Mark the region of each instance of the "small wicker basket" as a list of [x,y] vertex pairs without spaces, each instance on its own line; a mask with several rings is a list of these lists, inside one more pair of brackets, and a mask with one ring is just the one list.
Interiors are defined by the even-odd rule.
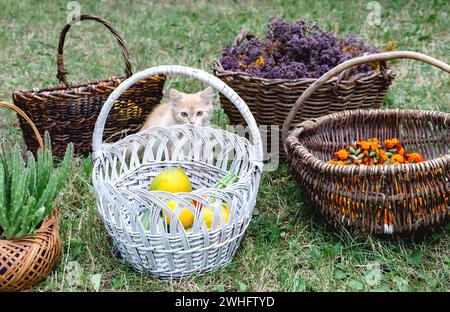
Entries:
[[[59,234],[58,213],[56,208],[53,213],[45,219],[41,226],[37,229],[35,235],[29,235],[20,239],[5,240],[0,239],[0,291],[20,291],[29,289],[39,282],[46,278],[51,271],[61,255],[61,243]],[[37,143],[43,150],[44,144],[38,131],[32,122],[23,111],[11,104],[0,102],[0,107],[8,108],[13,110],[27,122],[29,122],[30,127],[35,134],[37,139]]]
[[[76,20],[65,26],[60,35],[57,59],[58,70],[57,76],[61,84],[40,89],[22,90],[13,93],[13,101],[19,107],[32,119],[41,133],[48,131],[52,138],[52,151],[55,156],[63,156],[68,143],[74,143],[74,151],[78,154],[85,154],[91,152],[92,134],[97,117],[104,102],[115,88],[128,77],[132,75],[132,69],[127,48],[124,41],[116,29],[107,21],[99,17],[90,15],[81,15],[79,20],[94,20],[104,25],[115,37],[121,49],[126,64],[125,77],[112,77],[107,79],[91,81],[83,83],[68,83],[64,66],[63,51],[66,34]],[[139,130],[149,112],[160,102],[165,81],[165,75],[155,75],[139,82],[119,98],[115,103],[105,130],[105,134],[108,139],[115,140],[119,132],[135,133]],[[31,129],[27,123],[21,121],[21,126],[24,138],[29,150],[35,152],[38,148]]]
[[[317,79],[306,78],[298,79],[268,79],[253,76],[247,73],[226,71],[222,66],[220,62],[216,60],[213,65],[214,74],[237,92],[248,105],[258,124],[268,126],[260,128],[263,141],[267,146],[266,150],[272,154],[277,151],[271,145],[271,136],[275,130],[269,126],[279,126],[279,131],[297,98]],[[366,108],[380,108],[388,88],[396,74],[394,70],[387,67],[382,61],[380,73],[376,71],[349,76],[346,72],[322,84],[318,90],[304,104],[301,111],[295,116],[294,122],[298,123],[307,119],[314,118],[334,112],[351,109]],[[244,120],[234,105],[224,96],[220,96],[222,107],[229,117],[231,125],[243,124]],[[234,44],[238,45],[254,36],[244,29],[235,39]],[[282,141],[278,139],[279,145],[278,150],[282,159],[286,157]],[[275,135],[280,136],[281,131]]]
[[[255,120],[242,99],[219,79],[201,70],[175,65],[154,67],[138,73],[126,80],[113,92],[105,103],[97,121],[93,139],[94,160],[93,183],[99,212],[113,241],[114,246],[122,258],[136,270],[153,274],[162,278],[179,278],[213,271],[230,263],[242,239],[251,219],[256,200],[262,168],[262,143]],[[192,125],[171,126],[167,128],[153,127],[125,138],[105,148],[102,144],[103,130],[108,113],[116,99],[136,82],[159,73],[170,74],[179,74],[195,78],[211,86],[223,94],[238,107],[247,122],[254,144],[244,138],[226,131]],[[193,193],[171,193],[159,191],[149,191],[151,179],[164,170],[173,167],[182,167],[193,185]],[[213,186],[230,171],[239,176],[238,180],[222,190]],[[179,219],[183,208],[195,215],[192,227],[186,230]],[[203,218],[207,210],[199,207],[207,207],[213,211],[212,225],[209,229]],[[221,218],[221,208],[218,202],[225,203],[230,209],[229,220]],[[149,214],[149,227],[144,227],[142,219],[145,214]],[[166,204],[171,199],[178,204],[172,211]],[[170,217],[170,225],[162,216],[163,212]]]
[[[334,225],[339,222],[359,229],[364,232],[379,234],[404,233],[409,234],[417,230],[440,225],[446,221],[450,213],[450,114],[436,111],[410,110],[358,110],[336,113],[305,121],[295,127],[288,133],[292,121],[307,99],[324,83],[347,68],[370,62],[391,60],[404,58],[417,60],[431,64],[450,74],[450,66],[429,56],[414,52],[398,52],[382,53],[353,59],[339,65],[322,76],[302,94],[293,107],[283,126],[283,138],[288,156],[288,162],[305,201]],[[396,138],[403,143],[406,149],[419,152],[425,156],[426,161],[412,164],[373,166],[342,166],[327,163],[333,152],[359,139],[365,139],[375,137],[381,140]]]

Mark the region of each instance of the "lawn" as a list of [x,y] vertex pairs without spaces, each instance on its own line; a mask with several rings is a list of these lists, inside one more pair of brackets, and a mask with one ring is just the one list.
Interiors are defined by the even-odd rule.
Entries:
[[[448,291],[450,287],[450,226],[424,240],[382,239],[349,232],[344,228],[328,229],[303,203],[295,182],[284,164],[277,171],[264,173],[257,203],[257,212],[232,264],[216,273],[174,281],[162,281],[154,277],[137,273],[112,256],[109,238],[97,213],[89,172],[91,160],[78,158],[74,163],[70,180],[57,202],[62,211],[61,230],[63,241],[63,255],[53,274],[37,287],[36,291],[275,291],[364,291],[378,290],[393,291]],[[152,3],[145,1],[85,1],[80,1],[82,13],[96,14],[110,20],[123,35],[129,47],[134,68],[139,70],[158,64],[181,64],[211,71],[211,65],[222,49],[245,26],[255,33],[262,34],[270,17],[281,16],[289,20],[298,19],[319,23],[326,29],[341,34],[354,33],[364,35],[369,43],[384,48],[389,41],[394,41],[397,49],[418,51],[448,62],[450,17],[450,3],[446,1],[381,1],[381,24],[373,27],[366,22],[368,1],[224,1],[164,1]],[[11,102],[11,93],[16,89],[39,87],[56,83],[56,55],[59,33],[65,23],[67,14],[66,1],[24,1],[8,0],[2,2],[0,25],[0,100]],[[71,30],[66,41],[65,58],[69,80],[84,81],[123,73],[124,66],[115,41],[107,31],[91,21]],[[386,107],[450,110],[449,81],[442,72],[417,62],[399,61],[394,64],[399,73],[386,98]],[[1,110],[0,135],[22,140],[15,114]],[[166,89],[174,85],[188,91],[200,88],[199,83],[178,78],[167,80]],[[223,114],[218,107],[216,119],[223,120]],[[382,276],[376,275],[378,267]]]

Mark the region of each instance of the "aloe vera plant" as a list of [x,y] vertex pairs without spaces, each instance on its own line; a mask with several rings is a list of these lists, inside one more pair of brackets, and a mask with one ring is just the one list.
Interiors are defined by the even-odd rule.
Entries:
[[11,239],[19,238],[34,233],[36,226],[44,220],[53,210],[53,202],[56,196],[67,180],[73,156],[73,145],[71,144],[67,147],[64,158],[56,168],[54,165],[50,139],[48,132],[46,132],[44,137],[45,141],[45,150],[39,149],[37,153],[37,160],[31,152],[27,152],[25,162],[22,156],[19,146],[15,145],[12,149],[3,146],[3,151],[0,155],[0,238]]

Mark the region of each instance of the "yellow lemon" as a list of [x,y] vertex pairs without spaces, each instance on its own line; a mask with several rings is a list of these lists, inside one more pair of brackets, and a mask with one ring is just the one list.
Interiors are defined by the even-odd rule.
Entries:
[[[204,207],[205,211],[203,215],[203,219],[208,228],[211,228],[213,224],[214,212],[214,211],[209,208],[205,208]],[[222,209],[220,214],[220,218],[226,223],[229,221],[230,209],[228,205],[224,203],[222,203]]]
[[[190,210],[186,208],[182,208],[179,217],[179,219],[185,229],[191,227],[194,221],[194,215]],[[170,200],[166,202],[166,204],[173,212],[177,206],[177,202],[173,200]],[[163,212],[166,218],[167,224],[170,224],[170,217],[167,213]]]
[[169,168],[158,174],[152,181],[150,188],[150,190],[155,190],[164,191],[172,193],[185,192],[192,192],[192,186],[186,174],[182,168]]

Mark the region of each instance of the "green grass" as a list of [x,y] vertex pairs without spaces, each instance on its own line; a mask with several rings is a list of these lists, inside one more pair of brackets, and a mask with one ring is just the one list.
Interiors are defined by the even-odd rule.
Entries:
[[[110,241],[97,212],[87,165],[90,160],[76,159],[70,181],[57,202],[62,211],[61,230],[63,241],[63,255],[53,274],[37,287],[38,291],[114,290],[121,291],[278,291],[408,290],[415,291],[448,291],[450,287],[450,227],[419,242],[396,238],[385,240],[349,233],[343,228],[331,230],[313,216],[309,208],[304,206],[296,185],[284,164],[277,171],[264,174],[257,203],[258,211],[239,250],[230,266],[212,274],[175,281],[161,281],[154,277],[138,274],[114,258],[110,251]],[[398,49],[419,51],[448,62],[449,40],[448,34],[450,5],[447,1],[380,1],[382,7],[381,26],[371,27],[365,21],[368,13],[366,1],[245,1],[213,1],[209,2],[169,1],[165,4],[130,1],[80,1],[82,12],[103,16],[117,26],[128,44],[134,68],[143,69],[153,65],[173,63],[197,67],[210,71],[212,62],[219,54],[223,45],[231,42],[239,30],[244,26],[261,35],[270,16],[282,16],[288,19],[302,18],[311,22],[317,22],[327,29],[341,34],[356,33],[365,35],[369,43],[383,48],[388,41],[394,41]],[[3,1],[0,23],[0,100],[11,101],[11,92],[18,89],[38,87],[56,83],[56,50],[59,32],[66,21],[66,1],[12,1]],[[66,41],[65,57],[69,80],[83,81],[122,73],[124,68],[119,50],[108,32],[91,21],[71,30]],[[416,62],[394,62],[399,74],[387,97],[388,107],[449,110],[448,80],[442,72]],[[14,114],[1,110],[0,135],[20,139],[21,134]],[[167,88],[175,84],[187,90],[200,88],[198,83],[178,78],[168,80]],[[382,272],[381,281],[373,286],[370,282],[374,272],[369,267],[373,263],[379,265]],[[217,117],[224,117],[220,110]]]

